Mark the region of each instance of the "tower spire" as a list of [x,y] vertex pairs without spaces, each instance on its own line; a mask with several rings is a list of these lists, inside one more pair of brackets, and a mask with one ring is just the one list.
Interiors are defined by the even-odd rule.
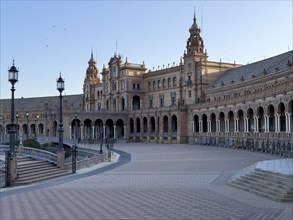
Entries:
[[187,42],[187,53],[190,54],[195,54],[193,53],[199,54],[203,54],[204,48],[204,43],[202,38],[200,35],[201,30],[197,24],[196,19],[195,12],[194,10],[194,14],[193,23],[189,30],[190,36]]
[[91,59],[95,59],[93,57],[93,48],[91,48]]

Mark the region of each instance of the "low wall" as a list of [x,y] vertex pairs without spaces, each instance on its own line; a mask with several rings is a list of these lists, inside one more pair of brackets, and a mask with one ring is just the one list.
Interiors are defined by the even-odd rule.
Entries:
[[[106,152],[102,154],[95,155],[94,157],[90,158],[86,158],[83,160],[76,161],[76,168],[77,170],[89,167],[103,162],[108,162],[112,161],[112,151],[109,152],[111,153],[107,152]],[[66,169],[69,170],[72,168],[72,163],[66,163],[65,166]]]
[[241,137],[229,136],[227,134],[223,135],[219,135],[215,136],[211,135],[198,135],[189,138],[189,143],[192,144],[204,145],[224,147],[236,148],[262,152],[267,153],[275,154],[286,157],[293,157],[293,140],[288,140],[280,138],[280,139],[275,138],[253,137]]

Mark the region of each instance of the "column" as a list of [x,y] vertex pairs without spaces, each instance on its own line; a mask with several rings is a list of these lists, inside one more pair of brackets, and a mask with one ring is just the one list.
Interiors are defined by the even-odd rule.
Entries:
[[258,118],[260,117],[256,116],[254,118],[254,124],[255,130],[254,128],[254,133],[258,133],[259,129],[259,125]]
[[92,139],[96,138],[95,137],[95,126],[92,126]]
[[202,125],[202,121],[199,121],[199,132],[202,132],[203,130]]
[[114,139],[116,139],[116,126],[114,124],[113,128],[114,126]]
[[69,133],[70,139],[72,139],[72,135],[71,131],[72,129],[70,124],[69,129]]
[[81,126],[81,140],[83,140],[83,126]]
[[133,110],[133,99],[131,99],[131,110]]
[[208,128],[207,132],[211,132],[211,120],[208,120]]
[[267,117],[268,116],[264,115],[264,133],[268,132],[267,131]]
[[217,128],[218,130],[216,131],[220,132],[221,130],[221,123],[219,119],[217,121]]
[[124,139],[126,139],[126,125],[124,125]]
[[142,109],[142,100],[140,98],[140,109]]
[[285,132],[286,134],[288,130],[288,126],[287,119],[288,117],[286,111],[285,113]]
[[193,134],[195,131],[195,121],[193,121],[192,128]]
[[106,127],[107,126],[103,125],[103,139],[106,139]]
[[280,115],[279,114],[277,115],[278,121],[278,132],[280,132]]
[[270,118],[267,114],[267,132],[270,132],[270,119],[269,121]]
[[287,130],[286,128],[288,134],[289,133],[291,132],[291,119],[290,121],[291,117],[291,113],[288,112],[286,115],[287,115],[287,119],[286,126]]
[[279,133],[279,123],[280,125],[279,121],[280,117],[279,118],[280,115],[276,113],[275,116],[275,133]]
[[239,119],[238,118],[234,118],[234,132],[238,132],[239,131],[238,127],[238,123]]

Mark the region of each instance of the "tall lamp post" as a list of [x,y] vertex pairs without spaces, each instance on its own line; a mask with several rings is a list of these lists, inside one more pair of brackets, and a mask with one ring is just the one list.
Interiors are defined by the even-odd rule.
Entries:
[[77,127],[78,129],[77,124],[77,115],[75,112],[75,136],[76,146],[78,142],[77,131]]
[[27,123],[26,136],[28,141],[29,137],[28,135],[29,135],[28,131],[29,127],[28,121],[29,113],[27,112],[26,111],[25,115]]
[[19,126],[18,121],[19,115],[20,114],[16,113],[16,127],[17,125],[16,132],[16,140],[18,140],[19,132]]
[[[1,126],[0,133],[0,144],[2,144],[2,136],[3,128]],[[0,116],[0,121],[2,121],[2,116]]]
[[11,99],[11,120],[9,132],[10,138],[10,151],[13,158],[15,155],[15,135],[16,133],[14,121],[14,94],[15,90],[14,86],[15,84],[18,80],[18,72],[19,72],[16,68],[14,64],[14,59],[13,61],[13,65],[8,71],[8,79],[12,86],[11,90],[12,94]]
[[59,99],[60,97],[60,116],[59,131],[58,129],[59,135],[59,151],[64,151],[63,146],[63,126],[62,122],[63,124],[62,113],[62,93],[64,89],[64,81],[61,76],[61,72],[60,75],[57,81],[57,90],[58,90],[60,94]]
[[75,145],[73,145],[72,150],[72,173],[76,173],[76,155],[78,151],[77,150],[78,147],[77,146],[78,141],[77,138],[77,115],[75,112],[75,127],[74,131],[75,135],[74,133],[75,137]]
[[6,163],[6,169],[7,175],[6,182],[6,186],[11,186],[12,184],[13,179],[15,179],[16,175],[16,170],[15,149],[15,136],[16,132],[15,128],[14,119],[15,115],[14,114],[14,94],[15,90],[14,86],[15,84],[18,80],[18,72],[19,72],[16,68],[14,64],[14,59],[13,61],[13,65],[8,71],[8,79],[12,86],[11,91],[12,92],[11,99],[11,113],[10,120],[11,118],[9,129],[9,140],[10,138],[9,145],[9,152],[7,152],[5,157]]
[[5,141],[5,119],[3,114],[2,125],[3,123],[3,130],[2,139],[2,143],[6,142]]

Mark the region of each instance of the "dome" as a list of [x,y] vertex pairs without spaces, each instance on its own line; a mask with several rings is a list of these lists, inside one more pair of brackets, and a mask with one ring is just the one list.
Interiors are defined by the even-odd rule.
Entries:
[[198,32],[196,31],[199,30],[199,28],[196,22],[196,18],[194,15],[193,23],[190,29],[189,30],[190,34]]

